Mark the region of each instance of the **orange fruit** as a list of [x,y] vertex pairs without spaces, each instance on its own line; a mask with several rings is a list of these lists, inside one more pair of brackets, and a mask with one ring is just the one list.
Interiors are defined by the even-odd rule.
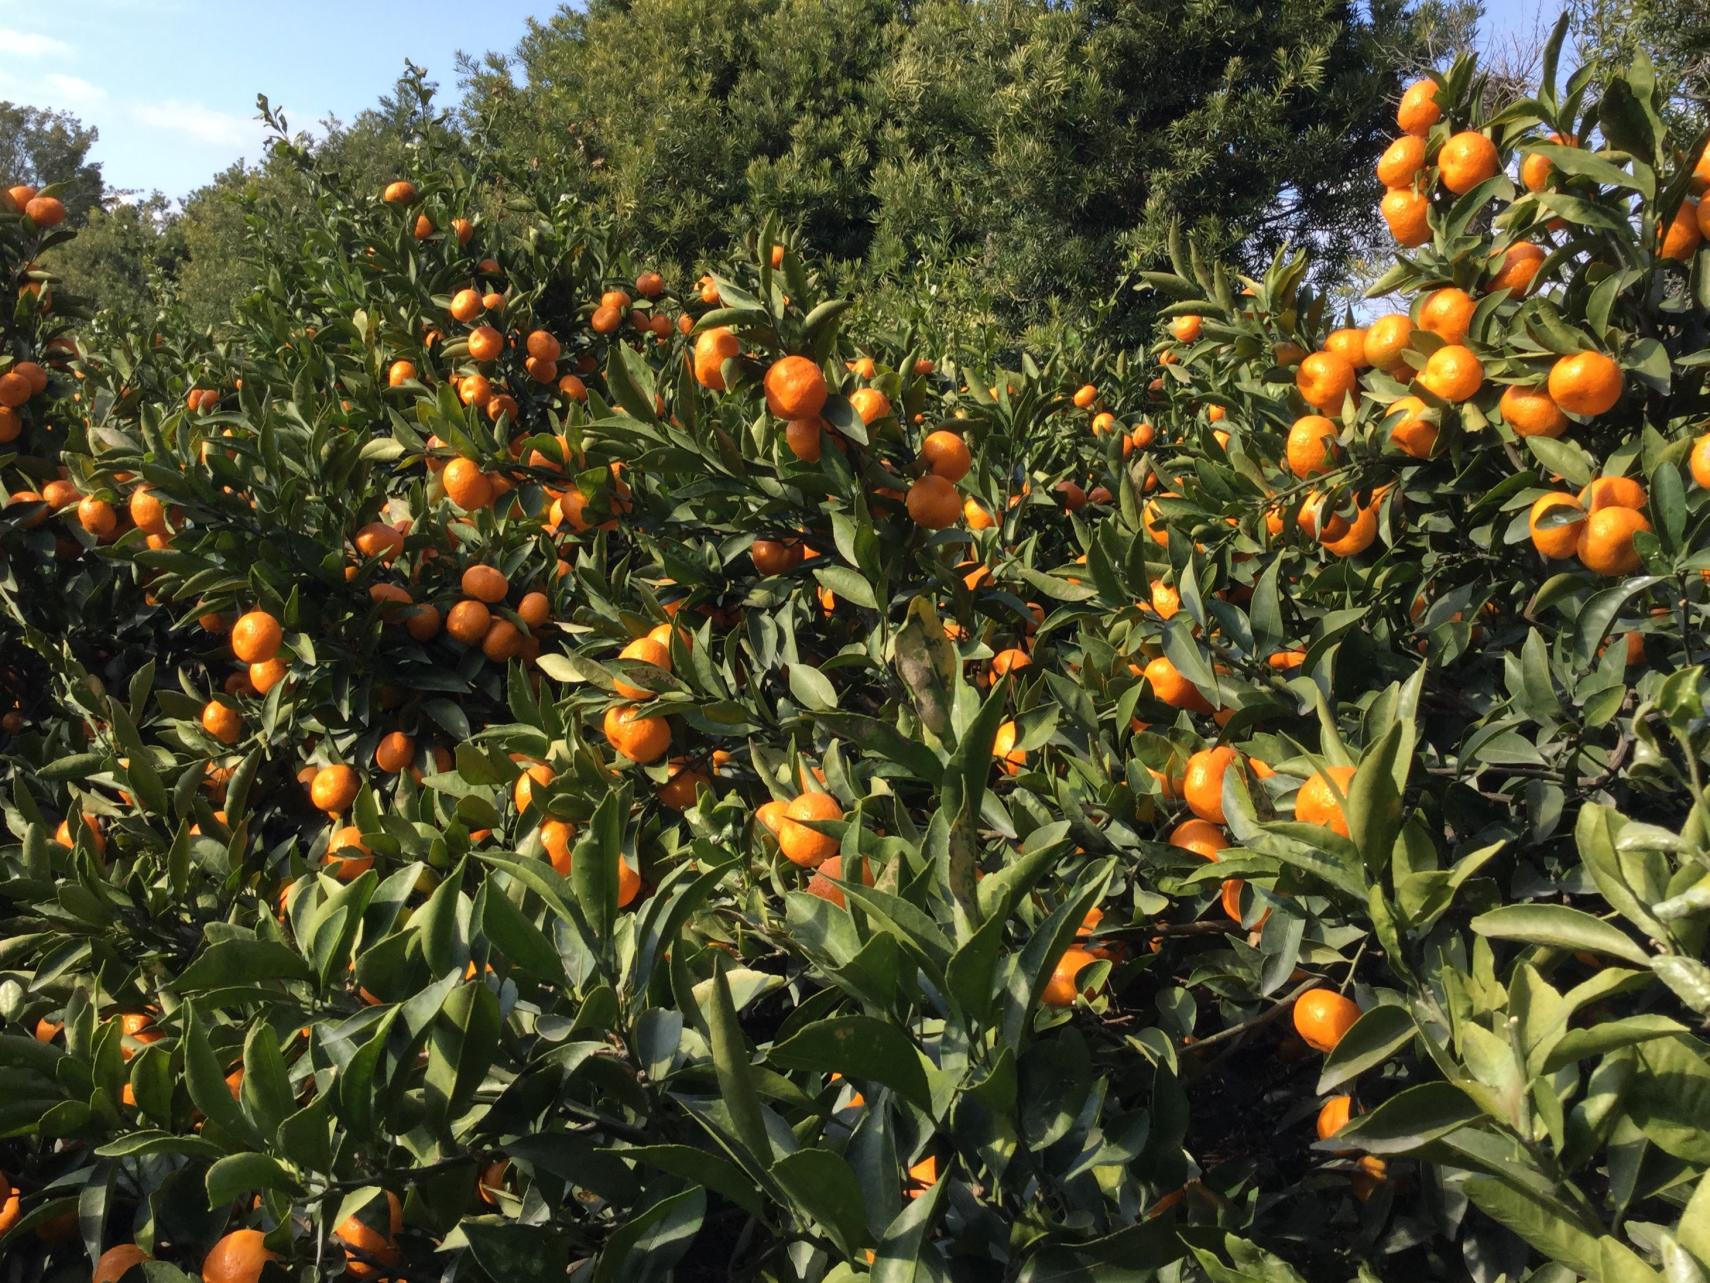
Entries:
[[764,388],[769,412],[776,417],[789,420],[818,418],[829,393],[823,374],[811,360],[803,356],[791,355],[774,362],[764,376]]
[[1086,949],[1077,946],[1067,949],[1059,960],[1041,992],[1040,1001],[1047,1007],[1067,1007],[1073,1005],[1079,991],[1078,980],[1080,972],[1101,959]]
[[[671,672],[672,662],[668,645],[650,636],[636,639],[627,644],[619,653],[618,658],[651,665],[667,672]],[[626,700],[644,700],[652,697],[652,691],[635,685],[632,681],[619,678],[614,680],[613,691]]]
[[47,228],[56,226],[66,218],[66,207],[58,198],[49,196],[38,196],[25,203],[24,215],[37,226]]
[[1426,405],[1417,397],[1407,396],[1390,403],[1387,413],[1390,418],[1399,413],[1405,417],[1390,429],[1390,441],[1404,453],[1414,458],[1427,459],[1432,454],[1439,432],[1438,425],[1427,416],[1431,413]]
[[1371,546],[1377,535],[1377,507],[1376,502],[1358,509],[1355,519],[1344,528],[1340,527],[1344,520],[1338,517],[1327,523],[1318,536],[1321,544],[1336,557],[1347,557],[1357,555]]
[[814,419],[791,420],[786,426],[785,439],[787,447],[798,460],[804,462],[818,462],[822,454],[822,429],[818,420]]
[[1609,507],[1618,507],[1642,510],[1646,502],[1646,492],[1644,486],[1633,478],[1622,476],[1605,476],[1596,478],[1582,489],[1578,497],[1579,503],[1589,512],[1597,512]]
[[1415,248],[1423,245],[1432,238],[1429,222],[1429,202],[1425,196],[1408,188],[1395,188],[1387,191],[1381,202],[1380,210],[1395,242],[1403,248]]
[[751,559],[756,569],[760,574],[768,576],[782,574],[799,566],[804,558],[803,544],[795,540],[756,539],[750,549]]
[[483,325],[472,331],[467,338],[468,351],[471,358],[481,362],[490,361],[497,358],[504,350],[504,340],[499,331],[491,326]]
[[1519,242],[1504,252],[1487,287],[1491,291],[1508,289],[1517,297],[1523,297],[1530,292],[1533,282],[1547,255],[1543,248],[1530,242]]
[[502,602],[508,594],[509,586],[506,576],[494,567],[482,563],[467,568],[461,577],[461,588],[465,596],[490,605]]
[[1559,437],[1565,432],[1569,421],[1544,388],[1512,385],[1504,389],[1498,406],[1503,419],[1517,436]]
[[1193,314],[1174,317],[1170,323],[1170,329],[1173,336],[1179,341],[1186,343],[1194,342],[1202,335],[1203,317]]
[[549,817],[541,823],[539,830],[540,840],[555,871],[562,876],[569,876],[572,868],[572,854],[571,843],[576,833],[574,824]]
[[637,716],[633,705],[621,704],[608,707],[603,720],[603,732],[608,743],[618,753],[634,762],[645,764],[655,761],[665,753],[669,746],[671,733],[668,721],[663,718]]
[[[1532,544],[1539,553],[1547,558],[1564,559],[1575,555],[1585,515],[1583,508],[1570,494],[1555,493],[1541,496],[1533,504],[1529,512],[1528,527]],[[1558,511],[1571,515],[1571,520],[1564,519],[1560,524],[1545,525],[1544,520],[1550,514]]]
[[1630,574],[1640,569],[1643,561],[1634,545],[1634,536],[1641,531],[1651,531],[1651,524],[1640,511],[1624,507],[1608,507],[1592,513],[1581,528],[1577,554],[1582,564],[1595,573],[1606,576]]
[[989,662],[990,675],[995,679],[1003,677],[1032,665],[1032,660],[1025,650],[1012,647],[998,651]]
[[1475,395],[1483,385],[1484,372],[1482,363],[1470,349],[1457,344],[1451,344],[1440,348],[1431,354],[1419,376],[1419,382],[1436,396],[1452,403],[1461,403]]
[[1302,995],[1295,1004],[1292,1013],[1295,1030],[1309,1046],[1326,1054],[1332,1051],[1359,1018],[1359,1008],[1349,999],[1329,989],[1313,989]]
[[1552,367],[1548,380],[1549,394],[1559,407],[1570,414],[1592,416],[1604,413],[1613,407],[1621,397],[1624,377],[1620,368],[1611,358],[1597,351],[1585,351],[1559,358]]
[[1346,357],[1327,351],[1319,351],[1306,356],[1297,369],[1296,382],[1302,396],[1308,404],[1321,411],[1340,413],[1345,397],[1356,389],[1356,371]]
[[1661,257],[1683,262],[1691,258],[1697,251],[1704,238],[1699,225],[1699,202],[1687,199],[1678,208],[1666,228],[1662,229],[1660,251]]
[[474,460],[460,457],[448,461],[441,474],[441,480],[446,496],[459,507],[469,511],[485,508],[492,503],[494,496],[493,484]]
[[1197,750],[1188,759],[1181,793],[1190,810],[1200,819],[1220,825],[1226,822],[1222,794],[1225,773],[1232,765],[1239,771],[1240,755],[1229,745]]
[[942,428],[927,435],[921,446],[920,455],[932,473],[951,483],[959,482],[971,469],[971,454],[962,437],[956,433]]
[[276,656],[282,644],[282,630],[279,621],[268,612],[257,609],[245,613],[234,623],[231,633],[231,645],[235,657],[246,664],[264,662]]
[[1438,85],[1433,79],[1423,79],[1409,86],[1402,96],[1396,115],[1397,125],[1405,132],[1422,138],[1441,117],[1443,111],[1436,101]]
[[1438,335],[1447,344],[1463,344],[1468,336],[1469,326],[1477,306],[1476,301],[1464,291],[1454,286],[1436,290],[1428,296],[1420,311],[1420,328]]
[[992,755],[1005,775],[1016,776],[1026,764],[1027,754],[1025,750],[1016,749],[1015,744],[1018,737],[1018,726],[1013,720],[1006,720],[997,728],[992,749]]
[[330,814],[340,814],[353,803],[360,789],[360,779],[351,767],[341,764],[335,764],[318,769],[310,785],[311,800],[317,809]]
[[1307,415],[1295,421],[1288,434],[1285,447],[1285,459],[1290,472],[1302,479],[1329,471],[1339,453],[1336,426],[1330,419],[1320,415]]
[[[403,1228],[402,1208],[397,1196],[390,1191],[386,1191],[388,1229],[383,1230],[352,1214],[339,1223],[334,1233],[334,1239],[344,1246],[346,1255],[345,1274],[353,1279],[368,1280],[378,1277],[387,1265],[396,1266],[402,1263],[402,1255],[394,1241]],[[373,1209],[366,1209],[372,1215],[376,1214]]]
[[1443,145],[1437,156],[1440,177],[1445,187],[1457,194],[1464,194],[1496,174],[1500,166],[1498,151],[1491,139],[1476,131],[1467,130],[1453,134]]
[[378,768],[387,773],[399,773],[415,759],[415,742],[411,736],[401,731],[394,731],[383,737],[376,748],[375,761]]
[[407,180],[398,180],[388,183],[383,191],[382,200],[388,204],[411,204],[417,199],[417,190],[415,184]]
[[[1365,330],[1355,327],[1343,327],[1329,333],[1324,342],[1324,350],[1341,357],[1357,370],[1369,365],[1365,352]],[[1213,407],[1211,416],[1214,421],[1223,418],[1222,407]]]
[[484,640],[492,622],[491,612],[485,604],[471,600],[463,600],[454,605],[448,613],[445,620],[446,632],[455,640],[466,646],[478,645]]
[[868,425],[891,414],[892,409],[888,398],[876,388],[862,387],[853,392],[848,399],[864,424]]
[[482,294],[472,288],[464,288],[454,293],[449,306],[450,315],[456,320],[467,323],[479,315],[483,308]]
[[696,337],[692,356],[693,375],[701,386],[718,391],[725,390],[726,384],[722,371],[724,361],[740,355],[740,342],[732,330],[722,326],[705,330]]
[[1072,398],[1075,407],[1083,409],[1091,408],[1098,399],[1098,390],[1093,384],[1086,384],[1076,390]]
[[807,792],[799,795],[786,807],[777,833],[780,849],[787,859],[803,867],[817,867],[839,851],[840,839],[808,827],[808,823],[838,821],[844,819],[844,812],[837,799],[824,792]]
[[1196,817],[1182,822],[1173,829],[1168,838],[1169,845],[1190,851],[1208,860],[1217,861],[1219,853],[1229,845],[1223,830],[1206,819]]
[[970,496],[962,505],[963,517],[971,530],[979,531],[992,528],[997,524],[994,516],[976,500]]
[[222,743],[230,745],[237,741],[242,731],[241,717],[235,708],[217,701],[211,701],[204,706],[201,716],[201,724],[208,734]]
[[230,1232],[216,1242],[202,1262],[201,1275],[204,1283],[257,1283],[267,1262],[279,1260],[278,1254],[266,1249],[264,1244],[265,1236],[261,1231],[247,1228]]
[[1346,798],[1355,774],[1355,768],[1347,766],[1332,766],[1318,772],[1302,784],[1295,799],[1294,816],[1298,822],[1326,827],[1344,837],[1349,836],[1348,823],[1341,804],[1332,790],[1332,783]]
[[116,1283],[132,1267],[153,1259],[150,1255],[134,1243],[115,1245],[106,1250],[98,1259],[91,1277],[91,1283]]
[[1695,484],[1700,487],[1710,489],[1710,434],[1705,434],[1696,439],[1689,456],[1689,472]]
[[1366,328],[1363,343],[1363,353],[1366,365],[1382,370],[1392,370],[1400,360],[1402,353],[1410,346],[1413,327],[1410,319],[1405,313],[1394,313],[1379,318]]
[[910,518],[922,528],[937,530],[953,525],[961,514],[962,505],[958,502],[959,496],[953,484],[935,473],[929,473],[913,483],[907,493],[906,505]]
[[534,796],[534,786],[538,784],[543,787],[550,785],[556,778],[556,772],[546,764],[536,763],[529,766],[516,780],[513,787],[513,801],[516,811],[520,814],[527,810]]
[[1410,134],[1404,134],[1392,142],[1379,159],[1376,166],[1376,174],[1379,181],[1385,188],[1401,188],[1410,186],[1426,162],[1426,148],[1423,138]]
[[1155,698],[1170,707],[1201,713],[1210,712],[1210,705],[1194,685],[1164,656],[1158,656],[1147,663],[1142,675],[1150,685]]
[[1320,1140],[1329,1140],[1343,1129],[1349,1122],[1352,1110],[1352,1098],[1347,1095],[1336,1095],[1329,1098],[1322,1107],[1317,1117],[1315,1126],[1316,1134]]

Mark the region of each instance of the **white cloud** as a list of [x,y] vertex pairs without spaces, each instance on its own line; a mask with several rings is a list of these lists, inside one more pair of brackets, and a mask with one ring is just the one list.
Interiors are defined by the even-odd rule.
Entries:
[[61,40],[44,34],[23,32],[10,28],[0,27],[0,48],[12,57],[29,59],[42,58],[64,58],[73,54],[72,46]]
[[86,109],[105,102],[108,96],[107,91],[100,86],[76,76],[60,73],[52,73],[43,77],[42,83],[51,93],[54,101],[70,107]]
[[259,147],[265,135],[265,128],[259,120],[214,109],[197,103],[177,100],[132,103],[130,113],[145,125],[161,131],[175,133],[207,145],[235,148]]

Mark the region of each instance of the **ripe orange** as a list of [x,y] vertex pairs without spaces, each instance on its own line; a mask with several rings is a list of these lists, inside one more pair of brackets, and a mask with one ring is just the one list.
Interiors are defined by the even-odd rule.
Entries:
[[1003,677],[1032,665],[1032,660],[1025,650],[1012,647],[1001,650],[994,655],[989,664],[990,674],[994,679]]
[[572,868],[572,856],[571,843],[576,833],[575,824],[549,817],[540,825],[539,834],[543,848],[547,853],[554,870],[563,876],[569,876]]
[[722,370],[725,360],[740,356],[740,342],[732,330],[722,326],[705,330],[695,338],[692,361],[694,378],[701,386],[717,391],[725,390],[726,384]]
[[1292,1014],[1296,1031],[1309,1046],[1326,1054],[1332,1051],[1359,1018],[1359,1008],[1349,999],[1329,989],[1313,989],[1302,995],[1295,1004]]
[[478,645],[484,640],[492,622],[491,612],[485,604],[472,600],[462,600],[453,606],[446,616],[445,629],[454,640],[466,646]]
[[1533,282],[1547,255],[1542,247],[1530,242],[1520,242],[1506,250],[1497,264],[1487,287],[1489,291],[1508,289],[1517,297],[1523,297],[1530,292]]
[[1606,508],[1619,507],[1643,510],[1646,502],[1646,492],[1643,484],[1633,478],[1622,476],[1602,476],[1595,479],[1582,489],[1578,496],[1579,503],[1589,512],[1596,512]]
[[1098,399],[1098,390],[1093,384],[1085,384],[1076,390],[1071,399],[1076,408],[1086,409],[1092,407]]
[[1288,434],[1285,447],[1285,459],[1290,472],[1301,479],[1329,471],[1334,464],[1339,451],[1336,426],[1330,419],[1320,415],[1307,415],[1295,421]]
[[[1571,495],[1557,493],[1543,495],[1534,502],[1529,512],[1528,527],[1532,544],[1539,553],[1547,558],[1564,559],[1575,555],[1585,515],[1583,508]],[[1544,524],[1547,516],[1558,511],[1564,515],[1560,524]]]
[[618,329],[622,322],[624,314],[619,307],[603,304],[594,309],[589,325],[597,334],[610,335]]
[[881,418],[889,416],[892,412],[892,407],[887,397],[876,388],[862,387],[851,393],[849,399],[852,406],[865,424],[869,425]]
[[1047,1007],[1067,1007],[1073,1005],[1079,991],[1078,980],[1080,972],[1101,959],[1086,949],[1077,946],[1067,949],[1056,965],[1040,994],[1040,1001]]
[[1438,425],[1428,417],[1432,412],[1418,397],[1406,396],[1391,403],[1387,412],[1390,417],[1400,413],[1404,418],[1390,429],[1390,441],[1404,453],[1414,458],[1427,459],[1432,454],[1439,432]]
[[241,717],[235,708],[215,700],[206,704],[201,715],[201,724],[208,734],[222,743],[230,745],[237,741],[242,731]]
[[1627,507],[1608,507],[1593,513],[1582,526],[1577,551],[1578,558],[1584,566],[1595,573],[1607,576],[1630,574],[1640,569],[1643,561],[1633,543],[1636,533],[1652,530],[1651,524],[1641,512]]
[[603,732],[608,743],[618,753],[634,762],[645,764],[655,761],[668,750],[671,735],[669,723],[664,718],[637,716],[633,705],[621,704],[608,707],[603,720]]
[[1443,400],[1458,404],[1472,398],[1483,385],[1484,373],[1482,361],[1469,349],[1456,343],[1439,348],[1431,354],[1419,376],[1419,383]]
[[1196,817],[1182,822],[1173,829],[1168,838],[1169,845],[1190,851],[1210,861],[1217,861],[1219,853],[1227,847],[1228,843],[1222,829],[1205,819]]
[[482,295],[473,288],[465,288],[456,292],[452,298],[448,309],[452,317],[460,322],[467,323],[480,314],[483,309]]
[[1224,776],[1232,765],[1239,771],[1240,761],[1238,753],[1231,747],[1225,745],[1196,751],[1188,759],[1181,793],[1190,810],[1200,819],[1220,825],[1226,822],[1222,795]]
[[49,228],[56,226],[62,222],[66,216],[66,207],[58,198],[49,196],[37,196],[26,203],[24,207],[24,215],[38,227]]
[[364,558],[381,558],[387,562],[393,561],[403,549],[405,540],[402,532],[383,522],[376,521],[365,524],[356,533],[352,543]]
[[1512,385],[1505,389],[1498,404],[1503,419],[1517,436],[1560,437],[1568,426],[1568,419],[1543,388]]
[[415,742],[411,736],[401,731],[394,731],[383,737],[376,748],[375,761],[379,769],[388,773],[399,773],[415,759]]
[[810,419],[818,417],[829,394],[823,374],[811,360],[803,356],[791,355],[774,362],[768,369],[764,379],[764,386],[769,412],[776,417],[787,420]]
[[271,660],[249,665],[247,672],[250,682],[258,695],[265,695],[288,675],[289,667],[283,660],[276,657]]
[[1006,720],[997,728],[992,749],[992,754],[1003,773],[1013,777],[1026,765],[1027,751],[1014,748],[1019,733],[1017,725],[1013,720]]
[[920,456],[927,464],[931,472],[951,483],[959,482],[971,469],[971,454],[962,437],[953,431],[939,429],[927,435],[921,446]]
[[824,792],[807,792],[799,795],[787,805],[778,830],[779,847],[786,858],[803,867],[817,867],[839,851],[840,839],[808,827],[808,823],[838,821],[844,819],[844,812],[837,799]]
[[321,811],[336,815],[347,809],[356,798],[360,787],[360,779],[351,767],[341,764],[335,764],[318,769],[310,785],[311,802]]
[[132,1267],[153,1259],[150,1255],[134,1243],[115,1245],[103,1252],[97,1261],[91,1277],[91,1283],[116,1283]]
[[1699,202],[1687,199],[1678,208],[1666,228],[1662,229],[1661,236],[1660,255],[1665,258],[1683,262],[1691,258],[1697,251],[1704,238],[1700,229]]
[[785,439],[787,447],[799,461],[812,463],[820,460],[822,453],[822,429],[818,420],[814,419],[791,420],[786,426]]
[[1466,130],[1453,135],[1442,145],[1437,158],[1440,176],[1445,187],[1457,194],[1464,194],[1496,174],[1500,166],[1499,154],[1493,142],[1481,132]]
[[1415,248],[1423,245],[1432,237],[1429,222],[1429,202],[1425,196],[1408,188],[1389,189],[1382,200],[1380,210],[1395,241],[1403,248]]
[[1298,822],[1323,826],[1344,837],[1349,835],[1348,823],[1341,804],[1332,790],[1332,783],[1346,798],[1355,774],[1355,768],[1348,766],[1332,766],[1316,773],[1301,786],[1295,799],[1294,816]]
[[417,190],[415,184],[407,180],[396,180],[386,185],[383,191],[382,200],[388,204],[411,204],[417,199]]
[[1411,342],[1413,325],[1406,313],[1394,313],[1379,318],[1366,328],[1363,344],[1363,353],[1366,365],[1385,371],[1394,369]]
[[1336,1095],[1329,1098],[1322,1107],[1316,1119],[1315,1129],[1319,1140],[1329,1140],[1347,1125],[1351,1116],[1352,1098],[1347,1095]]
[[994,515],[971,496],[962,504],[962,514],[970,529],[977,531],[993,528],[997,524]]
[[1308,404],[1321,411],[1340,413],[1345,397],[1356,389],[1356,370],[1345,357],[1326,350],[1308,355],[1297,369],[1296,382],[1302,396]]
[[[652,637],[648,636],[633,640],[620,651],[618,658],[651,665],[667,672],[671,672],[672,662],[668,645]],[[613,691],[623,698],[631,700],[644,700],[652,697],[653,691],[635,685],[632,681],[620,678],[614,681]]]
[[282,630],[279,621],[268,612],[257,609],[245,613],[234,624],[231,633],[231,647],[236,658],[245,663],[265,662],[276,656],[282,644]]
[[1602,353],[1590,350],[1559,358],[1552,367],[1548,380],[1548,388],[1551,398],[1567,413],[1592,417],[1607,412],[1618,402],[1622,394],[1624,377],[1617,363]]
[[508,594],[509,586],[506,576],[494,567],[482,563],[466,568],[461,578],[461,589],[466,596],[491,605],[503,601]]
[[805,555],[803,546],[798,540],[779,540],[762,538],[755,540],[750,550],[751,559],[757,572],[769,576],[785,573],[800,565]]
[[[402,1208],[397,1195],[386,1190],[387,1212],[387,1229],[383,1230],[354,1214],[345,1218],[336,1228],[334,1237],[346,1250],[345,1272],[351,1279],[366,1280],[377,1278],[386,1266],[398,1266],[403,1260],[395,1241],[403,1226]],[[372,1216],[378,1217],[375,1209],[365,1209]]]
[[493,484],[474,460],[460,457],[447,462],[441,474],[441,480],[446,496],[459,507],[469,511],[485,508],[492,503],[494,496]]
[[953,484],[935,473],[929,473],[913,483],[907,493],[906,505],[910,518],[918,525],[927,529],[942,529],[954,524],[961,512],[958,494]]
[[[844,879],[841,856],[833,855],[818,866],[805,885],[804,890],[809,894],[825,900],[839,908],[846,908],[846,897],[838,882]],[[875,883],[871,866],[862,861],[862,882],[869,887]],[[860,1098],[858,1093],[852,1104],[859,1106]],[[774,802],[766,805],[779,805]]]
[[[1365,354],[1365,331],[1357,327],[1343,327],[1335,330],[1328,334],[1324,342],[1324,349],[1344,359],[1357,370],[1370,364]],[[1224,417],[1222,407],[1213,406],[1210,417],[1216,422]]]
[[1470,323],[1477,306],[1476,301],[1464,291],[1454,286],[1436,290],[1428,296],[1420,311],[1420,328],[1435,334],[1442,338],[1446,344],[1463,344],[1467,337]]
[[1192,683],[1184,677],[1166,656],[1158,656],[1147,663],[1142,675],[1150,685],[1155,698],[1170,707],[1201,713],[1210,712],[1210,704]]
[[95,496],[86,496],[78,503],[77,514],[79,523],[85,531],[102,541],[108,540],[114,533],[117,527],[117,515],[110,503]]
[[1171,332],[1177,340],[1186,343],[1194,342],[1202,335],[1203,317],[1193,314],[1176,316],[1170,323]]
[[1710,434],[1705,434],[1695,440],[1689,458],[1689,472],[1695,484],[1700,487],[1710,489]]
[[1404,93],[1397,110],[1397,125],[1406,133],[1423,137],[1441,117],[1443,111],[1436,101],[1438,85],[1435,80],[1423,79],[1409,86]]
[[1358,508],[1354,521],[1349,523],[1338,517],[1327,523],[1319,535],[1320,543],[1336,557],[1355,556],[1369,548],[1377,536],[1377,503]]
[[556,778],[556,773],[552,767],[542,763],[534,763],[526,768],[518,777],[513,786],[513,801],[515,808],[519,814],[527,810],[534,796],[534,787],[537,783],[543,787],[551,784]]
[[265,1236],[260,1230],[240,1229],[228,1233],[216,1242],[203,1260],[201,1274],[204,1283],[257,1283],[267,1262],[279,1260],[278,1254],[266,1249],[264,1244]]
[[1377,162],[1376,173],[1379,182],[1386,188],[1409,187],[1425,164],[1426,150],[1423,138],[1410,134],[1404,134],[1392,142]]

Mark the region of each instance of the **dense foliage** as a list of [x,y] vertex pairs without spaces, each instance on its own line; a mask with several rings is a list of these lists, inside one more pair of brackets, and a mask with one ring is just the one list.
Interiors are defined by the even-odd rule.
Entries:
[[1680,134],[1645,59],[1604,83],[1557,76],[1558,29],[1536,94],[1492,114],[1468,59],[1402,94],[1380,207],[1400,246],[1370,326],[1337,326],[1298,255],[1241,276],[1178,235],[1144,283],[1167,315],[1154,339],[988,363],[906,324],[870,327],[793,228],[768,218],[680,285],[545,175],[428,124],[382,188],[281,137],[244,225],[249,292],[218,333],[84,317],[44,263],[67,234],[54,193],[12,188],[0,226],[9,311],[0,363],[4,819],[0,871],[0,1277],[253,1283],[272,1278],[940,1280],[1702,1280],[1710,1276],[1708,622],[1710,615],[1710,201],[1705,138]]

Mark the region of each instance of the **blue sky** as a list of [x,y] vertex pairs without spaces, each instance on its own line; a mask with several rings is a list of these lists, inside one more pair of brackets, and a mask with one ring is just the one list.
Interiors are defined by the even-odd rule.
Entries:
[[426,67],[449,101],[457,97],[455,54],[514,49],[530,15],[545,17],[558,8],[549,0],[125,0],[81,0],[49,5],[36,0],[0,0],[0,99],[71,111],[101,133],[92,158],[102,163],[108,186],[184,196],[238,158],[257,159],[263,132],[255,117],[255,96],[261,91],[285,111],[294,129],[307,128],[329,114],[348,120],[392,86],[406,58]]
[[[76,0],[56,5],[29,0],[0,0],[0,99],[72,111],[101,134],[94,152],[111,187],[184,196],[237,159],[257,159],[262,133],[254,112],[255,95],[264,91],[299,130],[331,114],[348,120],[390,87],[407,57],[428,69],[446,97],[456,97],[455,54],[514,49],[530,15],[545,17],[559,7],[550,0],[176,0]],[[1562,0],[1487,0],[1486,40],[1532,30],[1540,14],[1552,22]]]

